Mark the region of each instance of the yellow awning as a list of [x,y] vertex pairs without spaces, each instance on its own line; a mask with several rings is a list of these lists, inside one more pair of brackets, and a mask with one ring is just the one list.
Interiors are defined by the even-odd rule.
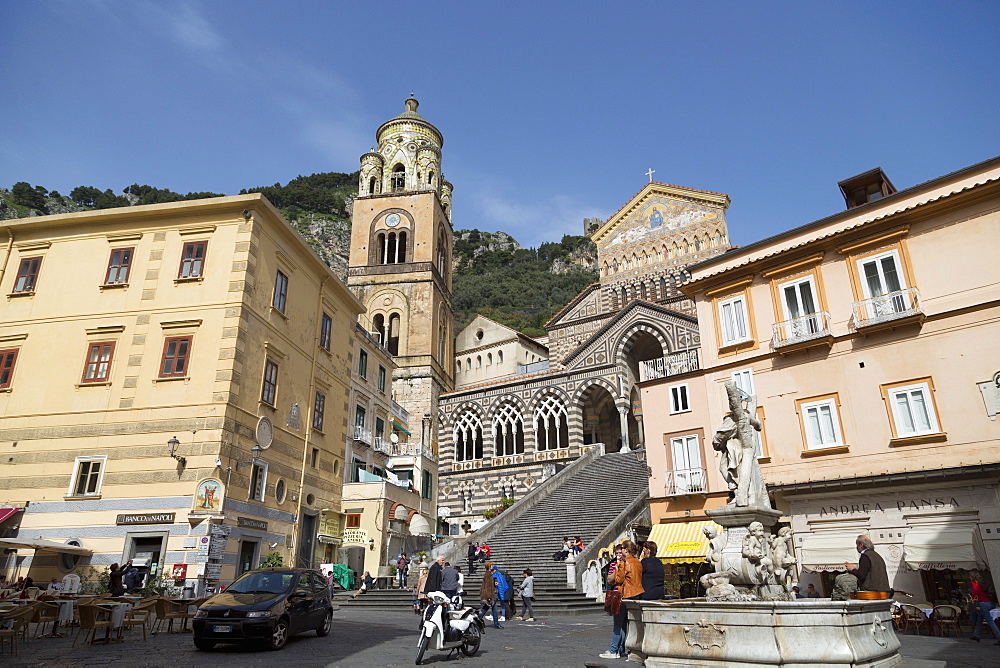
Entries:
[[704,521],[680,521],[654,525],[648,539],[658,546],[657,556],[663,563],[700,563],[705,561],[705,555],[708,549],[708,539],[703,532],[703,527],[712,526],[719,534],[723,531],[722,527],[709,520]]

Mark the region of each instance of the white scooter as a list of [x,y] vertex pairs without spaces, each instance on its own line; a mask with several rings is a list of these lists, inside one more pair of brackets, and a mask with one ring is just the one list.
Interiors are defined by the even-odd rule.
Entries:
[[459,650],[467,656],[472,657],[478,652],[482,636],[485,631],[485,623],[475,609],[463,606],[461,597],[457,596],[450,600],[443,592],[437,591],[426,594],[430,600],[423,614],[421,625],[421,632],[415,664],[420,666],[425,652],[429,646],[437,650]]

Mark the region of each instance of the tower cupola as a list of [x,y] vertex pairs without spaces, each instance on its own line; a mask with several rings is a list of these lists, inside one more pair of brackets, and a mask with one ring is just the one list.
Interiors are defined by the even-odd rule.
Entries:
[[440,131],[417,112],[419,101],[412,96],[405,101],[405,111],[382,124],[376,132],[378,146],[362,156],[359,180],[359,196],[412,192],[432,191],[442,195],[441,156],[443,137]]

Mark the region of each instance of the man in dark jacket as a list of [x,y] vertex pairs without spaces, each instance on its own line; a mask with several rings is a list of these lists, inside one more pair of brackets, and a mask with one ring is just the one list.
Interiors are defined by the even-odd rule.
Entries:
[[867,536],[861,535],[856,538],[856,549],[860,554],[858,566],[856,567],[849,563],[845,564],[849,572],[858,578],[858,588],[863,591],[886,592],[891,591],[885,563],[881,556],[875,552],[873,544]]
[[477,560],[478,542],[469,542],[468,547],[467,556],[470,576],[471,575],[476,573],[475,566]]
[[428,594],[431,592],[441,591],[442,577],[442,573],[445,561],[443,557],[439,557],[434,564],[430,567],[423,591]]

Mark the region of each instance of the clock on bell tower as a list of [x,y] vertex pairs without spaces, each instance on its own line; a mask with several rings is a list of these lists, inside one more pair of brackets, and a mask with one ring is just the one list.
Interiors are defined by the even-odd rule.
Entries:
[[394,383],[395,400],[416,419],[429,414],[436,423],[438,395],[454,388],[451,288],[451,265],[453,232],[450,217],[452,187],[441,173],[441,149],[444,138],[438,129],[417,113],[418,101],[412,97],[406,100],[406,111],[380,125],[376,133],[377,146],[361,157],[358,196],[354,201],[348,283],[368,310],[361,323],[379,337],[398,365],[394,378],[406,383]]

